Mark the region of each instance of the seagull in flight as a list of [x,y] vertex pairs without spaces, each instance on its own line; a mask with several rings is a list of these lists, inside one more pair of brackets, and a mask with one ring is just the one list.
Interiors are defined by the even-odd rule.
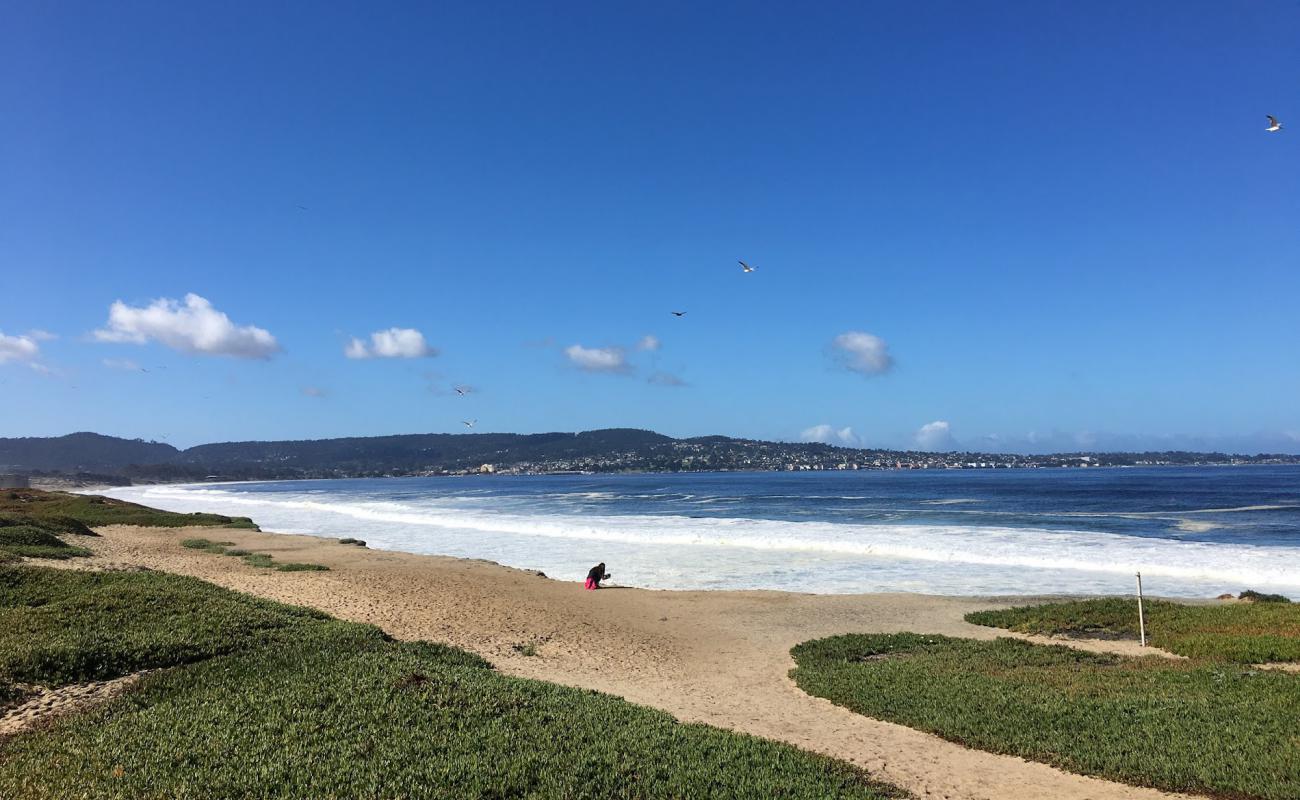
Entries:
[[676,317],[682,317],[688,312],[680,311],[671,311],[671,314],[675,316]]
[[755,271],[757,267],[752,267],[742,260],[738,260],[739,265],[741,266],[744,273],[751,273]]
[[466,396],[467,392],[464,387],[454,387],[456,392],[460,396]]
[[1272,115],[1266,115],[1269,122],[1269,127],[1265,128],[1267,132],[1277,132],[1281,130],[1282,126],[1280,122]]
[[474,419],[472,420],[467,420],[461,422],[468,428],[473,428],[478,419]]

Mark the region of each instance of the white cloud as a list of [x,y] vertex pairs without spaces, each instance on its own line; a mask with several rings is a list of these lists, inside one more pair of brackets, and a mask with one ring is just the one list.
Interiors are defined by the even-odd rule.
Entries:
[[888,350],[888,344],[879,337],[869,333],[854,331],[849,331],[835,337],[831,344],[833,355],[844,368],[868,376],[883,374],[892,368],[894,361]]
[[853,446],[861,442],[850,426],[838,429],[828,424],[819,424],[806,429],[800,433],[800,441]]
[[659,339],[652,335],[645,335],[636,345],[636,350],[647,351],[657,351],[661,348],[661,343]]
[[348,358],[356,359],[377,358],[416,358],[437,356],[439,351],[428,344],[424,336],[418,329],[394,328],[371,333],[369,344],[358,338],[351,339],[344,352]]
[[95,340],[106,342],[126,342],[142,344],[152,340],[188,354],[223,355],[241,358],[269,358],[281,348],[270,332],[255,326],[234,324],[225,313],[217,310],[203,297],[190,293],[185,296],[183,303],[163,297],[144,307],[132,307],[118,300],[111,305],[107,327],[93,332]]
[[569,361],[580,369],[590,372],[619,373],[626,373],[632,370],[626,359],[626,355],[623,349],[618,347],[586,348],[579,344],[575,344],[566,348],[564,352]]
[[678,388],[690,385],[681,378],[671,373],[663,371],[658,371],[649,376],[647,381],[652,384],[661,386]]
[[7,336],[0,332],[0,364],[11,361],[18,362],[33,362],[39,355],[40,348],[35,339],[30,335]]
[[54,340],[59,337],[55,334],[41,329],[31,329],[26,335],[30,338],[37,341],[45,341]]
[[951,432],[950,424],[946,421],[938,420],[923,425],[916,433],[914,437],[917,447],[922,450],[933,451],[949,451],[957,449],[957,443]]
[[142,367],[137,363],[129,359],[121,359],[105,358],[100,361],[106,368],[130,371],[142,371]]

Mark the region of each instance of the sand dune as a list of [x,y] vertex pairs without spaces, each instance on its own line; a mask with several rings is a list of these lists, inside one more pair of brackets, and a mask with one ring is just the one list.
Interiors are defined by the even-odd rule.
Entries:
[[[1098,800],[1178,796],[1065,773],[1042,764],[971,750],[905,727],[862,717],[800,692],[788,678],[791,646],[808,639],[841,633],[912,631],[992,639],[998,632],[963,622],[963,613],[996,604],[988,600],[901,594],[831,596],[768,592],[668,592],[613,587],[597,592],[492,563],[370,550],[312,537],[225,530],[202,533],[287,560],[325,563],[332,571],[283,573],[250,567],[238,559],[180,548],[180,539],[196,535],[194,529],[109,528],[88,545],[97,553],[88,566],[147,567],[196,576],[227,587],[286,602],[316,607],[342,618],[376,624],[397,637],[446,642],[480,653],[507,673],[600,690],[668,711],[682,720],[702,722],[783,741],[855,763],[926,798]],[[1133,652],[1129,643],[1105,642],[1081,646]],[[519,651],[532,644],[533,657]]]

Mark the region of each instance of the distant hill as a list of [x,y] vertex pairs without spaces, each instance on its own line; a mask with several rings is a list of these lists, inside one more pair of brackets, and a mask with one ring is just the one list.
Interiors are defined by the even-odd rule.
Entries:
[[1297,456],[1237,456],[1218,453],[1075,453],[1033,456],[977,453],[937,453],[837,447],[818,443],[769,442],[717,436],[677,439],[650,431],[634,429],[607,429],[574,433],[511,434],[507,433],[424,434],[289,441],[213,443],[180,450],[167,444],[84,433],[48,438],[0,438],[0,472],[27,472],[61,476],[94,474],[97,479],[146,481],[251,480],[452,474],[486,471],[509,473],[656,471],[802,470],[929,468],[964,469],[1268,463],[1300,463]]
[[0,471],[10,468],[59,472],[92,472],[115,471],[131,465],[151,465],[165,463],[174,459],[181,452],[169,444],[124,439],[88,432],[80,432],[52,438],[0,438]]

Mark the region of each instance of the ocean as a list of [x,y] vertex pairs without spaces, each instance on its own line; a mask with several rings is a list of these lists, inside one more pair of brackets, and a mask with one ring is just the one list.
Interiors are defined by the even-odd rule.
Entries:
[[909,592],[958,595],[1131,593],[1139,570],[1148,594],[1176,597],[1207,597],[1250,589],[1300,594],[1300,466],[1014,470],[499,476],[325,480],[124,487],[104,494],[165,509],[250,516],[267,531],[365,539],[372,548],[492,560],[509,566],[540,570],[554,578],[579,581],[596,562],[606,562],[612,584],[665,589],[770,589],[822,593]]

